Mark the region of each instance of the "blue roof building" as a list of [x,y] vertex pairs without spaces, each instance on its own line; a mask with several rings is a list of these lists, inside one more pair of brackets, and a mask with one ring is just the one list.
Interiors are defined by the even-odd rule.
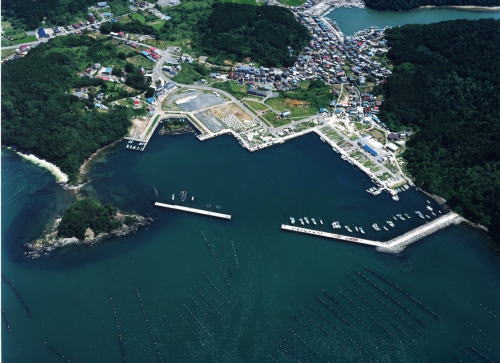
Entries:
[[48,38],[50,37],[47,33],[46,35],[45,29],[41,27],[37,30],[39,37],[44,38]]
[[362,147],[362,148],[373,156],[378,156],[378,153],[373,149],[369,146],[365,144]]
[[145,100],[150,104],[151,104],[155,101],[155,97],[150,97]]

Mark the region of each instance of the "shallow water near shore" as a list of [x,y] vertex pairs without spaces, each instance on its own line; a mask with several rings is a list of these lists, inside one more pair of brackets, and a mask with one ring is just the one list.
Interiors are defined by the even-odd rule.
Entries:
[[486,18],[491,18],[500,19],[500,11],[480,11],[445,8],[423,8],[407,11],[400,12],[390,11],[381,11],[365,8],[338,8],[333,10],[326,15],[329,19],[336,21],[341,31],[346,35],[352,35],[356,32],[371,27],[383,27],[387,26],[392,27],[408,24],[426,24],[444,21],[462,19],[474,20]]
[[[500,258],[484,233],[462,225],[452,226],[414,244],[399,255],[380,254],[373,249],[341,242],[282,232],[279,226],[291,216],[323,219],[325,231],[333,220],[364,227],[368,238],[388,239],[423,222],[414,215],[414,210],[425,210],[427,197],[414,190],[402,193],[398,203],[385,194],[374,197],[364,191],[373,185],[363,173],[344,161],[314,134],[250,154],[228,135],[200,143],[193,135],[154,136],[144,153],[125,151],[121,143],[94,161],[89,174],[92,182],[83,189],[85,193],[116,204],[119,208],[155,217],[154,224],[136,234],[88,248],[68,248],[37,260],[25,261],[20,245],[40,232],[44,224],[70,199],[47,172],[2,151],[2,271],[17,289],[34,316],[29,318],[15,294],[3,283],[2,307],[12,328],[9,333],[3,323],[3,360],[16,362],[57,361],[57,352],[74,362],[109,362],[122,360],[113,311],[107,297],[112,297],[120,323],[126,361],[289,361],[287,354],[303,361],[350,360],[440,361],[460,357],[466,361],[478,359],[478,352],[492,360],[499,359]],[[231,222],[154,208],[154,201],[169,202],[175,192],[175,203],[232,214]],[[432,310],[440,320],[388,283],[364,269],[366,265]],[[382,223],[391,218],[397,225],[393,231],[375,233],[370,225],[374,222]],[[394,221],[392,215],[405,212],[412,216],[411,221]],[[179,200],[179,191],[188,191],[185,203]],[[337,303],[322,293],[325,288]],[[314,298],[318,295],[332,310]],[[212,247],[207,249],[203,233]],[[136,291],[140,290],[142,309]]]

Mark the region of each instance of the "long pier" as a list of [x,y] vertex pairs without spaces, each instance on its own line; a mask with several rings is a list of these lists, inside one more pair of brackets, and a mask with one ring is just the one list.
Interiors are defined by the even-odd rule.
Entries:
[[281,225],[281,229],[283,230],[313,235],[325,238],[335,239],[353,243],[361,244],[376,247],[377,251],[397,253],[400,252],[408,245],[437,231],[453,223],[456,224],[460,223],[462,219],[459,215],[453,212],[447,214],[407,232],[402,235],[386,241],[379,241],[360,238],[311,229],[284,224]]
[[177,205],[161,203],[159,202],[155,202],[154,206],[160,207],[188,212],[198,214],[229,220],[231,219],[231,215],[227,214],[219,213],[205,210],[187,207]]

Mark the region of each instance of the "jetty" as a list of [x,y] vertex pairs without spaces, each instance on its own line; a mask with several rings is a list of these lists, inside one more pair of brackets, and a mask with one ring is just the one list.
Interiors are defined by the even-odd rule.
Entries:
[[214,217],[229,220],[231,220],[231,215],[227,214],[219,213],[206,210],[188,207],[186,207],[178,205],[168,204],[157,202],[155,202],[154,206],[161,207],[171,209],[178,210],[191,213],[199,214]]
[[376,247],[377,250],[382,252],[399,253],[408,245],[433,233],[452,224],[459,224],[463,219],[457,214],[453,212],[450,212],[436,219],[418,227],[388,241],[381,241],[365,239],[351,236],[342,235],[334,233],[295,226],[284,224],[281,225],[281,229],[283,230],[313,235],[325,238],[335,239],[353,243],[361,244]]

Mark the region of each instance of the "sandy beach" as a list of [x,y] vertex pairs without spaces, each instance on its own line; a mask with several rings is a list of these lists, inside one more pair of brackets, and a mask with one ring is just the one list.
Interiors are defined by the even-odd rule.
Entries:
[[43,159],[39,158],[33,154],[27,154],[11,149],[11,150],[15,151],[18,155],[36,165],[46,169],[53,175],[58,183],[63,184],[67,183],[69,179],[68,175],[63,172],[60,168],[53,164]]

